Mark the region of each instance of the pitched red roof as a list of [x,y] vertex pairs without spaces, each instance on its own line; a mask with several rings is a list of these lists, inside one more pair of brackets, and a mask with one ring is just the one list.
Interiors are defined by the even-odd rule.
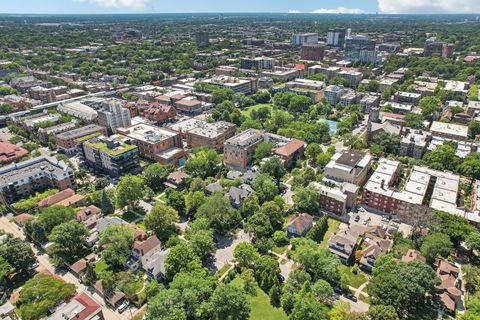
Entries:
[[141,241],[136,241],[133,245],[133,249],[135,250],[142,256],[146,254],[161,244],[160,240],[155,236],[151,236],[153,237],[149,237],[147,240],[140,242]]
[[302,141],[297,139],[293,139],[283,146],[277,148],[275,151],[276,154],[287,157],[291,155],[299,150],[305,146],[305,142]]
[[98,313],[101,308],[101,306],[91,297],[85,292],[84,292],[73,298],[76,300],[86,308],[76,315],[74,319],[77,320],[84,320],[89,319],[94,315]]
[[40,201],[38,204],[39,207],[48,207],[53,205],[66,199],[75,195],[75,191],[69,188],[66,189],[46,198]]
[[23,157],[27,155],[28,154],[27,150],[16,145],[6,141],[0,140],[0,163],[6,163],[14,161]]

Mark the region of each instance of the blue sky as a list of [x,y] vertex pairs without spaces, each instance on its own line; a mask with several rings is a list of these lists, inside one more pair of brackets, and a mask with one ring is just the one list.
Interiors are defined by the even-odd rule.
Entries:
[[49,13],[53,14],[72,13],[158,13],[181,12],[305,12],[334,13],[372,13],[376,12],[389,13],[469,13],[480,12],[480,0],[178,0],[174,1],[170,0],[23,0],[9,1],[3,0],[0,9],[1,13]]

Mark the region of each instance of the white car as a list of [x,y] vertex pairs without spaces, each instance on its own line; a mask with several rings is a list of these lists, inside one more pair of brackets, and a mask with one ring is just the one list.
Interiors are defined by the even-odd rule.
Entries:
[[126,300],[118,307],[117,311],[118,309],[118,312],[122,313],[124,311],[129,307],[130,303]]

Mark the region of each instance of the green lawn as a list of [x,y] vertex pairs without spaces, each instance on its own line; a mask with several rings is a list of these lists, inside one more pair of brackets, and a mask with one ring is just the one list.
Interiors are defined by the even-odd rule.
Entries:
[[106,263],[105,260],[101,259],[95,264],[95,268],[94,269],[97,274],[105,270],[109,267]]
[[288,244],[284,246],[273,246],[272,251],[278,254],[282,254],[287,250],[288,246]]
[[249,107],[242,111],[242,115],[250,117],[251,112],[254,110],[258,110],[260,108],[265,107],[269,107],[270,109],[270,111],[273,107],[273,105],[271,104],[258,104]]
[[[276,308],[271,305],[270,302],[269,296],[260,289],[258,287],[256,296],[247,296],[250,303],[251,309],[249,320],[287,320],[288,318],[284,311],[280,308]],[[238,277],[231,282],[241,285],[242,280]]]
[[346,266],[342,264],[339,267],[340,274],[345,275],[346,275],[346,279],[348,279],[348,285],[353,286],[351,287],[357,288],[367,281],[368,281],[367,277],[363,271],[359,270],[358,270],[357,274],[355,274],[351,271],[353,267]]
[[222,277],[232,265],[230,263],[226,263],[228,264],[225,264],[222,268],[217,271],[216,276],[218,278]]
[[137,219],[138,219],[138,216],[134,213],[130,211],[127,211],[129,212],[125,212],[122,216],[122,219],[129,223],[131,223]]
[[329,218],[328,223],[328,229],[324,236],[324,237],[321,243],[320,242],[320,246],[322,249],[326,249],[328,245],[328,241],[333,234],[339,230],[339,225],[340,227],[341,222],[337,220]]

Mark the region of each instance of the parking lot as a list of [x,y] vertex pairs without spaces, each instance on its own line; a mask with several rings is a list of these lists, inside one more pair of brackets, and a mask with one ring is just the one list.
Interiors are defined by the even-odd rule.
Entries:
[[396,231],[400,232],[405,236],[409,236],[412,232],[413,226],[403,223],[396,219],[388,217],[388,215],[383,215],[373,212],[369,211],[363,207],[359,207],[358,213],[350,213],[350,224],[358,224],[367,226],[376,225],[380,225],[387,233],[391,234]]

